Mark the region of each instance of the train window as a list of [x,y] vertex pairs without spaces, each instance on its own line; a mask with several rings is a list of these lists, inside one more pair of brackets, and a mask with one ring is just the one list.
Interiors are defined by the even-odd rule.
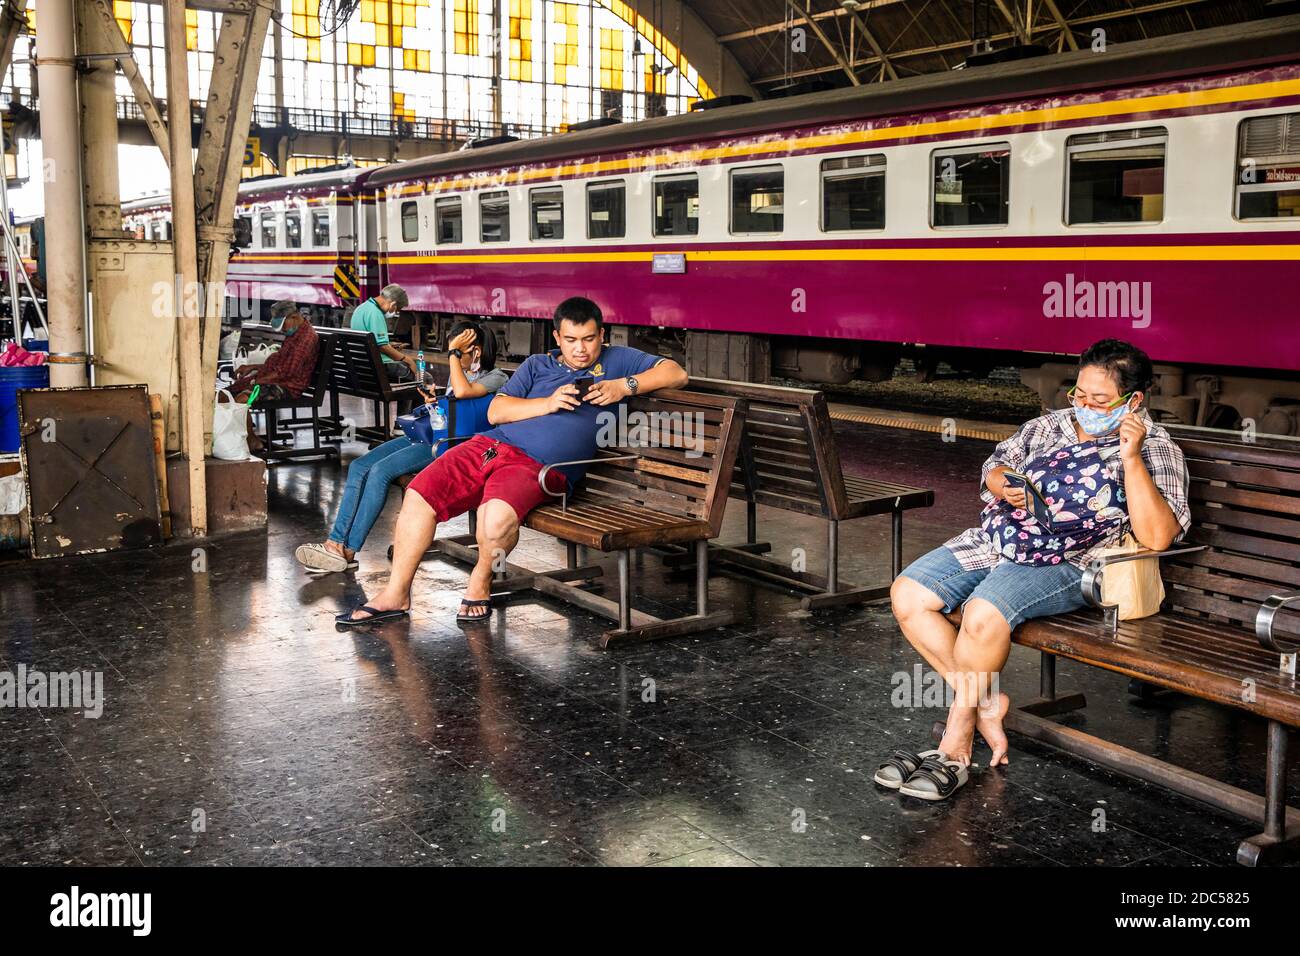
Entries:
[[551,239],[562,239],[564,235],[563,210],[563,193],[560,187],[545,187],[530,191],[531,238],[544,240]]
[[261,248],[267,249],[277,247],[278,218],[275,213],[263,212],[260,216],[261,240]]
[[936,228],[1005,225],[1009,220],[1009,187],[1010,149],[1007,144],[991,144],[975,148],[967,147],[934,151],[932,155],[932,200],[931,225]]
[[1114,223],[1158,222],[1163,219],[1167,131],[1163,127],[1146,128],[1083,134],[1069,137],[1066,142],[1067,162],[1067,225]]
[[1300,112],[1246,119],[1239,125],[1237,195],[1237,219],[1265,219],[1292,218],[1300,216]]
[[480,239],[483,243],[508,241],[510,237],[509,202],[509,193],[504,190],[480,193]]
[[876,230],[885,228],[885,177],[886,157],[880,154],[823,160],[821,164],[822,231],[863,230]]
[[237,216],[235,222],[235,243],[243,248],[246,248],[252,245],[253,229],[253,220],[251,216]]
[[654,182],[654,236],[698,235],[700,198],[698,176],[694,173],[656,178]]
[[449,197],[436,200],[435,205],[435,226],[436,242],[440,244],[462,242],[463,236],[462,201],[460,197]]
[[302,231],[301,214],[298,212],[288,212],[285,214],[286,236],[286,244],[287,248],[302,248]]
[[319,209],[311,211],[312,243],[314,247],[321,247],[330,246],[331,240],[330,215],[328,209]]
[[731,175],[731,233],[780,233],[783,229],[784,199],[784,168],[776,165],[749,169],[732,170]]
[[400,211],[402,241],[407,242],[414,242],[418,240],[419,227],[417,206],[415,201],[406,201],[401,204]]
[[591,184],[587,188],[588,239],[624,238],[626,230],[626,189],[623,181]]

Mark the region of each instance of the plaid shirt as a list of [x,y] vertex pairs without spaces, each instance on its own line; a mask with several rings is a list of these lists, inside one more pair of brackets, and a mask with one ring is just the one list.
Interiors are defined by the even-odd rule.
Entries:
[[[1038,456],[1080,443],[1072,410],[1067,408],[1049,412],[1024,424],[1014,435],[1000,443],[983,465],[980,480],[980,495],[988,510],[997,506],[999,499],[989,491],[985,483],[991,469],[1004,465],[1019,471],[1030,461]],[[1148,429],[1140,455],[1150,475],[1185,533],[1191,524],[1188,496],[1189,477],[1183,454],[1164,428],[1154,423],[1143,408],[1137,413]],[[965,571],[991,568],[1006,558],[1000,554],[982,527],[974,527],[945,542]],[[1082,569],[1103,549],[1116,546],[1131,527],[1127,516],[1112,534],[1088,549],[1064,556],[1067,562]],[[1123,483],[1123,463],[1119,453],[1118,432],[1096,440],[1101,458],[1114,480]]]
[[294,334],[286,337],[278,350],[272,353],[261,367],[262,373],[271,372],[278,378],[277,384],[282,385],[295,399],[311,384],[319,351],[319,336],[309,322],[303,322]]

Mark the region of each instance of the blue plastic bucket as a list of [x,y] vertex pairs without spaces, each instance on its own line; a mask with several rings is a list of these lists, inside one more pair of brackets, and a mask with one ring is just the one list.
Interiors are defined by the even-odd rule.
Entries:
[[6,453],[18,452],[20,445],[17,392],[22,389],[44,388],[49,386],[49,365],[19,367],[0,367],[0,452]]
[[33,352],[49,352],[49,344],[48,339],[27,338],[22,340],[22,347],[28,351]]

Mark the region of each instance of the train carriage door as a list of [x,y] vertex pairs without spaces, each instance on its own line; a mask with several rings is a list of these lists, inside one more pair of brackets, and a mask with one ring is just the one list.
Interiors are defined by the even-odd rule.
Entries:
[[357,228],[359,198],[356,194],[349,195],[345,190],[331,193],[327,208],[332,231],[325,237],[333,248],[335,256],[334,289],[339,308],[345,313],[364,299],[364,258],[362,254],[364,243]]

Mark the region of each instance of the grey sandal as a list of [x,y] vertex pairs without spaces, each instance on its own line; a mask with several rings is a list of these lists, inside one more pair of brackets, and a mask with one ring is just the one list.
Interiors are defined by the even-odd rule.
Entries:
[[940,755],[940,751],[936,750],[925,751],[919,754],[901,749],[894,749],[877,770],[873,778],[876,783],[887,788],[897,790],[915,773],[927,757]]
[[949,760],[942,753],[937,756],[927,757],[899,789],[901,794],[929,801],[938,801],[946,799],[967,782],[969,777],[968,767],[954,760]]

